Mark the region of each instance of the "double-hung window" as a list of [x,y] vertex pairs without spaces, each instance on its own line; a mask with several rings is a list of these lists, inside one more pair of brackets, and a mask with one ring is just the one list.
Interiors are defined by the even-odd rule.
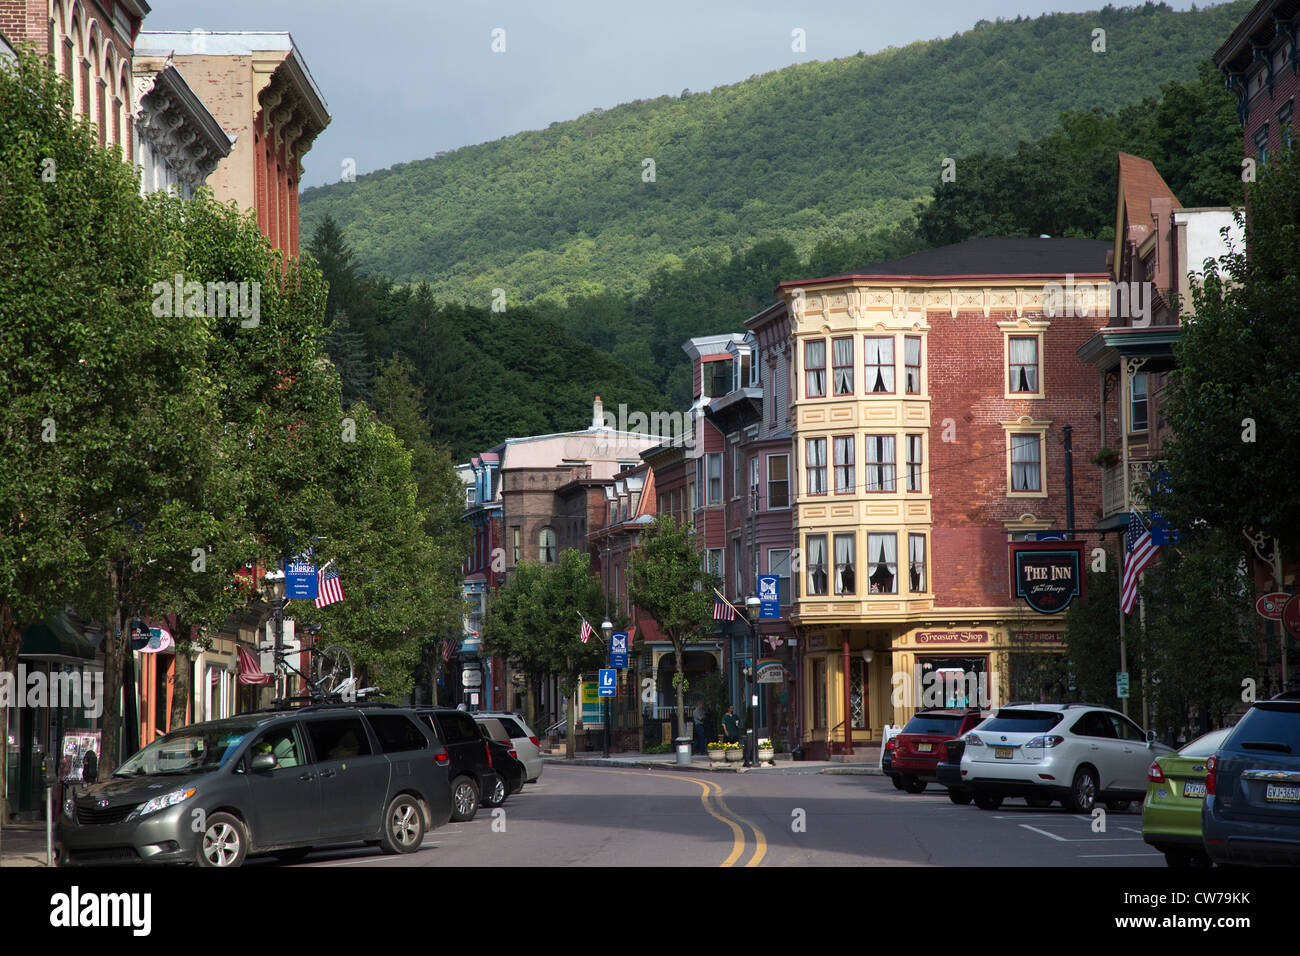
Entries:
[[873,533],[868,535],[868,568],[869,590],[871,594],[896,594],[898,590],[897,583],[897,535],[893,533]]
[[864,464],[866,475],[865,490],[869,492],[892,492],[896,491],[895,478],[895,438],[891,435],[867,435],[864,439]]
[[827,539],[825,535],[811,535],[807,537],[808,583],[808,595],[826,595],[828,579],[827,568]]
[[789,455],[768,455],[767,460],[767,509],[789,508]]
[[807,495],[825,495],[827,491],[826,458],[826,439],[822,438],[806,439],[806,473],[807,477],[806,490]]
[[920,337],[909,336],[905,338],[905,394],[921,394],[921,349],[922,341]]
[[854,455],[854,436],[841,436],[833,438],[835,461],[835,494],[851,494],[855,492]]
[[890,337],[864,337],[864,354],[865,388],[868,393],[894,393],[895,386],[894,338]]
[[906,491],[911,492],[920,492],[922,488],[922,435],[906,435]]
[[816,339],[805,342],[805,397],[810,398],[819,398],[826,396],[826,344],[824,339]]
[[708,476],[707,492],[708,496],[708,504],[716,504],[721,502],[723,497],[722,460],[722,453],[710,453],[705,456]]
[[779,579],[779,598],[781,604],[788,605],[792,603],[792,597],[790,589],[790,549],[769,549],[768,554],[768,573],[777,575]]
[[1041,442],[1040,435],[1036,433],[1012,433],[1010,437],[1011,443],[1011,468],[1012,492],[1041,492]]
[[1009,393],[1038,393],[1039,387],[1038,336],[1009,336]]
[[924,534],[908,534],[909,548],[909,590],[914,593],[924,593],[926,589],[926,571],[925,538]]
[[855,574],[855,534],[835,534],[834,538],[835,556],[835,595],[851,595],[856,593]]
[[854,395],[853,337],[844,337],[832,339],[833,379],[834,395]]
[[1132,376],[1130,388],[1130,432],[1146,431],[1148,427],[1148,381],[1147,372],[1139,371]]

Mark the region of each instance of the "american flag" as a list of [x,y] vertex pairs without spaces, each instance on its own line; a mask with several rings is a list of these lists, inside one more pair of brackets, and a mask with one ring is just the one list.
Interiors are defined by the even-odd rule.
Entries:
[[341,584],[341,578],[338,571],[322,569],[318,574],[318,596],[315,602],[315,607],[321,608],[333,603],[345,600]]
[[1151,535],[1139,518],[1136,512],[1131,512],[1126,535],[1127,545],[1122,581],[1121,598],[1121,609],[1124,614],[1129,614],[1138,596],[1138,579],[1143,570],[1155,557],[1158,547],[1153,543]]
[[736,612],[734,607],[719,596],[715,601],[712,615],[714,620],[724,620],[731,621],[736,619]]
[[594,630],[587,620],[583,616],[580,631],[580,638],[584,644],[595,634]]
[[457,645],[456,641],[452,639],[445,639],[443,648],[442,655],[444,661],[448,661],[454,652]]

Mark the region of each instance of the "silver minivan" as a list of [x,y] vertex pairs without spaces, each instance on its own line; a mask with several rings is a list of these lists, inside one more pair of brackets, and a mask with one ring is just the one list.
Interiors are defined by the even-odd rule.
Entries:
[[519,760],[524,764],[526,773],[526,782],[535,783],[539,779],[543,766],[540,749],[540,741],[520,715],[502,712],[480,712],[473,715],[476,721],[487,729],[489,735],[495,740],[509,740],[517,752]]

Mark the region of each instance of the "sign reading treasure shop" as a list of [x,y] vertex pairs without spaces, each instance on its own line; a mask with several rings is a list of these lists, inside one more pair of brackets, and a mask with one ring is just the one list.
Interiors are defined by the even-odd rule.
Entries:
[[1081,573],[1083,541],[1011,541],[1009,545],[1013,598],[1023,598],[1031,609],[1039,613],[1050,614],[1065,611],[1075,597],[1084,597],[1084,586]]

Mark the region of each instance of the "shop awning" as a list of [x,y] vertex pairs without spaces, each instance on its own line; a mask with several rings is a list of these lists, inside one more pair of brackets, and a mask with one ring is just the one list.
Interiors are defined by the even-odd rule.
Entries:
[[31,625],[23,631],[19,657],[27,659],[35,659],[67,663],[75,663],[95,660],[96,654],[94,646],[72,622],[66,614],[60,613],[41,623]]
[[244,644],[240,643],[238,647],[239,659],[239,667],[238,682],[247,685],[258,685],[267,684],[272,680],[272,676],[261,672],[258,660]]

